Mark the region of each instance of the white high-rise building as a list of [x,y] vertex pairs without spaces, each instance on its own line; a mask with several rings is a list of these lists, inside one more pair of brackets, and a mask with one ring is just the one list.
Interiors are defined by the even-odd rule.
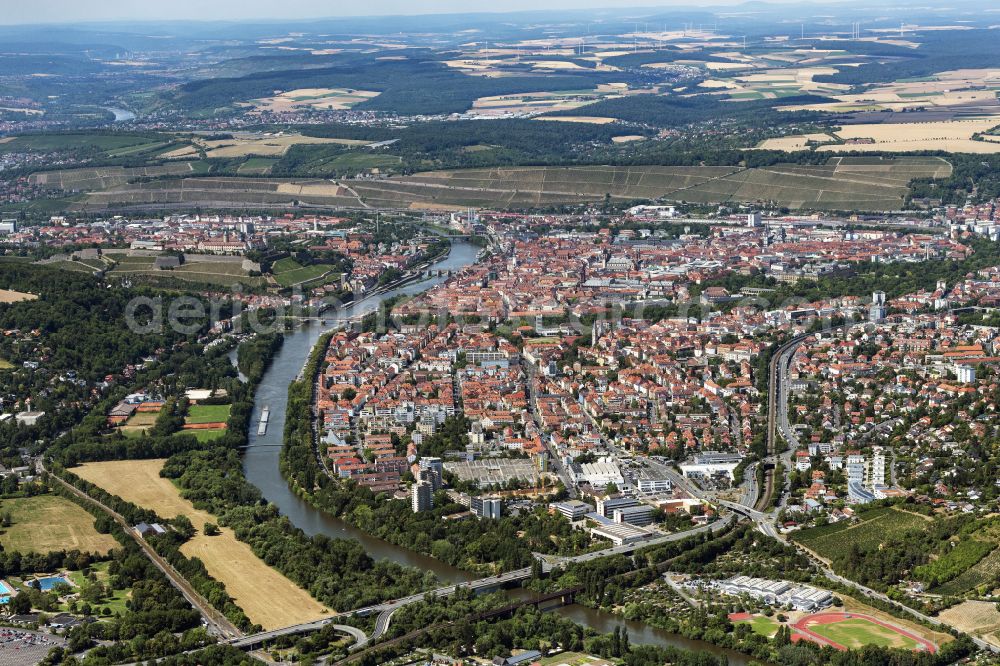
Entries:
[[875,447],[871,461],[870,476],[870,486],[885,485],[886,473],[885,467],[886,463],[885,454],[881,447]]
[[418,513],[423,511],[427,511],[433,508],[433,485],[427,481],[417,481],[411,488],[411,508],[414,513]]
[[869,318],[871,322],[875,323],[883,321],[886,317],[887,312],[886,303],[886,296],[885,292],[879,291],[873,292],[872,304],[869,313]]
[[955,367],[955,372],[958,382],[961,383],[968,384],[975,383],[976,379],[976,374],[975,365],[957,364]]
[[847,457],[847,462],[846,466],[848,481],[850,483],[864,483],[865,462],[864,457],[858,453],[850,453]]

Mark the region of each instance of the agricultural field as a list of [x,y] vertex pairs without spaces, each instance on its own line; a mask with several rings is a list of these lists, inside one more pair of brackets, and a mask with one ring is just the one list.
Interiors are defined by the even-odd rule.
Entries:
[[840,522],[804,530],[793,535],[793,539],[826,560],[830,560],[845,553],[855,544],[864,549],[874,548],[889,539],[900,536],[910,530],[923,527],[926,523],[926,519],[919,515],[905,512],[892,507],[883,507],[863,513],[860,523]]
[[794,209],[803,208],[825,210],[896,210],[903,206],[911,179],[926,177],[944,177],[951,173],[951,165],[939,158],[900,158],[893,160],[854,158],[833,158],[825,166],[781,165],[744,170],[673,194],[672,197],[689,202],[709,203],[770,201]]
[[835,74],[839,70],[828,66],[806,66],[804,67],[786,67],[778,69],[765,69],[735,74],[727,78],[708,79],[700,84],[700,88],[720,91],[735,100],[777,99],[806,94],[830,95],[846,91],[850,87],[842,84],[822,83],[814,81],[814,77]]
[[[826,152],[855,151],[900,152],[923,151],[940,151],[970,153],[1000,153],[1000,142],[974,140],[972,136],[984,133],[1000,124],[1000,115],[979,119],[966,119],[919,123],[882,123],[845,125],[832,132],[835,137],[852,142],[819,146],[816,150]],[[868,143],[857,143],[857,141],[868,141]]]
[[0,502],[0,511],[11,514],[12,526],[0,533],[0,543],[6,551],[31,552],[45,553],[54,551],[75,549],[105,555],[119,544],[111,535],[98,533],[94,527],[94,517],[80,506],[57,495],[48,494],[25,498],[6,499]]
[[370,205],[390,207],[409,207],[413,204],[462,206],[475,205],[504,207],[509,206],[522,207],[602,200],[606,193],[617,199],[651,199],[667,196],[672,192],[697,185],[734,172],[730,167],[595,167],[519,167],[428,172],[384,180],[351,182],[351,187]]
[[939,613],[938,618],[959,630],[981,638],[1000,647],[1000,613],[995,602],[979,601],[970,600],[951,607]]
[[241,175],[267,175],[277,161],[276,159],[261,158],[257,157],[251,157],[238,167],[237,173]]
[[198,163],[182,162],[167,165],[129,168],[119,167],[99,167],[40,172],[31,175],[28,180],[33,184],[66,191],[83,191],[98,190],[123,185],[137,178],[146,177],[176,176],[193,175],[201,171],[204,166]]
[[14,137],[7,141],[0,143],[0,153],[13,152],[41,152],[68,151],[95,148],[104,152],[110,156],[112,152],[130,149],[139,152],[164,144],[163,140],[155,137],[123,134],[60,133],[62,134],[37,134]]
[[884,210],[902,208],[910,180],[921,177],[942,177],[951,174],[951,165],[939,158],[900,158],[892,161],[861,158],[832,158],[827,164],[818,166],[780,165],[751,169],[719,167],[527,167],[428,172],[378,181],[351,182],[352,189],[368,204],[384,207],[485,206],[508,207],[538,206],[601,200],[605,195],[624,200],[657,199],[703,203],[772,201],[791,208]]
[[201,177],[130,184],[90,193],[75,207],[84,210],[104,210],[108,205],[125,206],[134,205],[139,206],[167,204],[174,208],[210,206],[248,208],[287,207],[299,202],[312,205],[338,207],[362,207],[361,202],[345,188],[327,180],[243,178],[222,177],[214,178]]
[[201,559],[210,575],[224,584],[227,591],[253,622],[261,624],[266,630],[319,619],[329,611],[302,589],[259,559],[247,544],[237,540],[231,529],[220,526],[221,534],[210,537],[201,533],[200,528],[207,522],[218,523],[218,518],[208,512],[197,509],[183,497],[171,481],[160,476],[164,459],[88,463],[73,469],[74,473],[109,492],[135,504],[152,510],[165,519],[186,515],[199,530],[198,534],[182,546],[181,551],[187,556]]
[[[481,117],[500,117],[515,114],[538,114],[579,109],[595,102],[612,99],[631,94],[628,85],[624,83],[608,83],[599,85],[593,89],[558,91],[534,92],[480,97],[472,103],[471,114]],[[600,122],[614,122],[615,118],[605,118]],[[548,120],[564,120],[567,118],[544,118]],[[465,61],[471,63],[475,61]]]
[[[351,208],[369,207],[447,210],[462,207],[522,208],[601,201],[607,195],[620,201],[662,200],[709,204],[735,202],[768,202],[795,209],[884,211],[902,208],[912,179],[949,176],[952,165],[938,157],[900,157],[895,159],[831,157],[825,165],[780,164],[750,169],[731,167],[592,166],[574,167],[510,167],[424,172],[378,180],[345,180],[339,183],[318,179],[215,178],[198,177],[127,184],[89,193],[78,207],[84,210],[101,210],[108,206],[168,204],[181,209],[186,206],[281,207],[297,204]],[[328,159],[340,166],[362,169],[393,160],[393,156],[346,153]]]
[[254,133],[237,133],[230,139],[220,139],[216,140],[196,139],[195,143],[206,151],[206,156],[210,158],[234,158],[255,156],[262,157],[279,157],[285,154],[291,146],[298,145],[336,144],[351,146],[367,144],[371,141],[346,139],[310,137],[295,133],[264,134]]
[[331,170],[340,171],[350,169],[359,171],[386,169],[398,166],[403,159],[398,156],[357,150],[340,153],[332,157],[318,159],[314,162],[307,163],[302,167],[311,171],[322,170]]
[[[956,596],[971,593],[982,596],[991,592],[1000,573],[1000,524],[989,520],[976,523],[962,532],[961,539],[956,546],[926,565],[917,569],[918,579],[928,584],[931,593],[949,596]],[[934,580],[936,574],[943,582]]]
[[834,94],[831,102],[788,107],[787,110],[831,111],[837,113],[867,111],[887,111],[900,112],[905,109],[912,113],[916,109],[940,111],[950,111],[963,115],[973,110],[978,112],[997,105],[996,91],[1000,89],[1000,69],[963,69],[940,72],[932,76],[903,79],[893,82],[877,84],[860,93]]
[[36,300],[38,299],[38,295],[25,292],[21,292],[4,289],[0,289],[0,303],[13,303]]
[[791,135],[767,139],[761,142],[757,147],[758,149],[792,151],[810,149],[813,144],[818,144],[837,141],[830,134],[822,133],[805,134]]
[[347,110],[360,103],[378,96],[380,92],[375,91],[357,90],[346,88],[307,88],[286,91],[269,97],[252,100],[246,106],[251,106],[257,111],[262,111],[274,113],[290,112],[307,108],[327,110]]
[[933,589],[933,593],[948,596],[955,596],[967,593],[979,587],[992,585],[1000,573],[1000,547],[996,547],[987,555],[975,564],[951,580]]

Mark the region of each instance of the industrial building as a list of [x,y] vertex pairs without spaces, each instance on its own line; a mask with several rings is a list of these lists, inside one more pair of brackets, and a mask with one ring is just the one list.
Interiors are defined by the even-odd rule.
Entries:
[[802,611],[815,611],[832,605],[833,597],[831,592],[804,585],[796,584],[785,581],[775,581],[740,575],[725,580],[715,582],[714,586],[722,593],[735,596],[747,595],[773,606],[791,605],[794,609]]
[[593,507],[587,503],[577,500],[568,500],[568,501],[549,503],[549,508],[550,512],[557,512],[561,514],[571,521],[577,521],[583,519],[586,515],[592,511]]
[[616,524],[601,525],[590,528],[590,532],[593,537],[603,538],[609,540],[615,546],[620,546],[634,543],[642,541],[651,537],[650,533],[637,527],[627,524]]
[[639,500],[629,497],[609,497],[611,496],[597,499],[597,511],[602,515],[609,518],[613,518],[613,512],[617,509],[621,509],[639,506]]
[[628,524],[641,527],[649,525],[654,522],[653,515],[653,508],[647,505],[634,506],[614,509],[612,517],[615,523],[620,524]]

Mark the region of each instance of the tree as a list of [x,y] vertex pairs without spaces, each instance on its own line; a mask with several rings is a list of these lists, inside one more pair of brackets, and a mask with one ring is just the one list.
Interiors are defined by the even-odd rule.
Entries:
[[216,536],[220,534],[220,530],[217,524],[210,522],[205,522],[203,530],[203,534],[206,536]]
[[13,614],[24,614],[30,612],[32,605],[28,594],[22,592],[11,599],[8,606],[10,610]]

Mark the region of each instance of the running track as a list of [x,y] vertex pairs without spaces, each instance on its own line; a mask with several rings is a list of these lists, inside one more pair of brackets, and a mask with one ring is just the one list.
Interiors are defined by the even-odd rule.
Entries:
[[859,618],[891,630],[913,640],[923,647],[923,649],[931,653],[936,652],[937,648],[933,643],[897,626],[868,615],[856,613],[829,612],[809,615],[801,619],[792,626],[795,630],[808,638],[821,644],[825,644],[842,651],[846,651],[846,647],[813,632],[806,626],[812,624],[832,624],[847,619]]

